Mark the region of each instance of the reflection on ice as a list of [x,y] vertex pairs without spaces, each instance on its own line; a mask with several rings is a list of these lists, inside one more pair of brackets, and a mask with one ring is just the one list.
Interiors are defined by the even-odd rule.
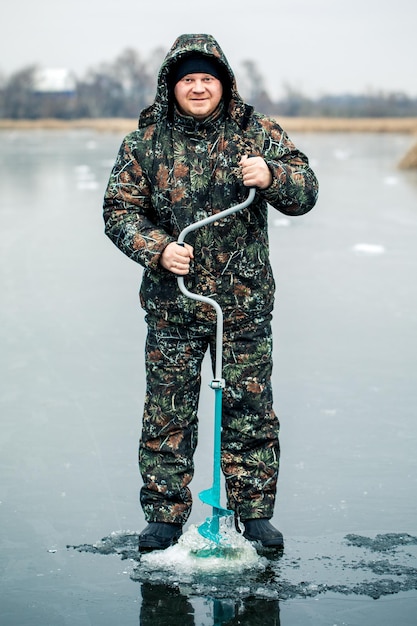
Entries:
[[218,599],[211,597],[205,598],[189,597],[178,589],[161,584],[151,584],[144,582],[141,586],[142,602],[140,616],[140,626],[172,626],[175,616],[180,616],[180,623],[184,626],[214,626],[227,625],[232,626],[238,624],[256,626],[280,626],[280,615],[279,600],[273,600],[253,598],[238,599],[234,596],[227,598]]
[[352,248],[355,253],[363,255],[380,255],[385,253],[386,251],[384,246],[379,244],[361,243],[357,243]]
[[290,218],[283,216],[279,216],[281,217],[276,217],[272,220],[272,224],[270,224],[274,227],[281,228],[286,228],[291,226],[291,222]]
[[387,185],[395,185],[399,183],[398,177],[394,176],[388,176],[384,179],[384,183]]
[[82,190],[96,190],[99,186],[94,174],[91,169],[88,165],[79,165],[74,168],[77,182],[77,189]]
[[339,149],[335,149],[333,152],[334,157],[338,160],[346,160],[350,157],[350,153],[348,150],[341,148],[337,148]]

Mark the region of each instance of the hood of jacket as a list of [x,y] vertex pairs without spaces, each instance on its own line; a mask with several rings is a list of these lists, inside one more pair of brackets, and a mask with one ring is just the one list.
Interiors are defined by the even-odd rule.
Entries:
[[244,103],[238,92],[234,74],[220,46],[213,36],[206,34],[184,34],[178,37],[167,54],[160,68],[158,76],[156,95],[153,103],[141,112],[139,118],[139,129],[160,122],[167,121],[171,118],[174,104],[174,96],[170,87],[169,75],[174,65],[192,53],[199,53],[218,62],[224,77],[224,90],[228,115],[244,129],[254,108]]

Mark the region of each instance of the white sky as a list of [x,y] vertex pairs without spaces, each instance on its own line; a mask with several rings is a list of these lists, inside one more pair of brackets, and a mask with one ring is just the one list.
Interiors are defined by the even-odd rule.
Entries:
[[103,61],[113,61],[118,54],[128,47],[134,47],[144,59],[150,58],[154,50],[161,46],[167,51],[179,34],[197,32],[211,33],[218,40],[238,77],[240,62],[253,59],[272,98],[280,97],[286,84],[312,97],[326,93],[362,93],[369,90],[390,92],[400,91],[417,97],[417,0],[209,0],[205,2],[189,0],[26,0],[9,2],[2,9],[2,24],[0,40],[0,72],[7,77],[15,71],[33,64],[51,68],[66,67],[82,77],[88,68],[96,66]]

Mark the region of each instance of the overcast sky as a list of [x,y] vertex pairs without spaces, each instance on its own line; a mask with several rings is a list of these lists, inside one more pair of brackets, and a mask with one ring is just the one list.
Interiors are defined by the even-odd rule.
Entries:
[[147,60],[158,46],[167,50],[180,33],[209,33],[216,37],[238,77],[240,62],[250,59],[255,62],[272,97],[283,95],[284,84],[300,90],[306,95],[315,96],[326,93],[358,93],[371,90],[398,91],[417,97],[417,0],[254,0],[122,0],[22,0],[18,2],[9,0],[3,4],[0,43],[0,72],[7,77],[16,70],[35,64],[48,68],[64,67],[72,70],[80,77],[89,69],[104,61],[111,61],[126,48],[133,47]]

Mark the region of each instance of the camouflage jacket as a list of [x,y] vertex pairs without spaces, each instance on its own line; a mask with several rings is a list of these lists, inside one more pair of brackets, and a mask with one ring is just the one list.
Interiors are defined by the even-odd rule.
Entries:
[[[216,299],[223,309],[226,321],[266,314],[272,310],[275,285],[269,258],[267,222],[268,204],[288,215],[301,215],[310,210],[316,202],[318,183],[305,155],[299,152],[276,121],[254,111],[252,107],[244,103],[237,91],[234,75],[218,43],[210,35],[183,35],[177,39],[161,66],[155,100],[151,106],[141,112],[138,129],[124,138],[111,174],[104,200],[105,233],[126,255],[144,267],[140,296],[142,305],[149,314],[174,323],[186,323],[196,319],[211,320],[215,314],[212,307],[188,299],[179,291],[175,275],[164,269],[159,263],[161,253],[170,242],[177,240],[179,232],[188,224],[241,202],[249,191],[243,184],[238,163],[242,155],[258,155],[264,158],[273,176],[273,182],[267,190],[257,191],[254,202],[246,209],[194,232],[186,239],[194,248],[194,260],[185,283],[190,290]],[[222,65],[230,80],[228,99],[211,117],[201,121],[179,115],[175,110],[167,78],[172,64],[191,51],[198,51],[216,58]]]

